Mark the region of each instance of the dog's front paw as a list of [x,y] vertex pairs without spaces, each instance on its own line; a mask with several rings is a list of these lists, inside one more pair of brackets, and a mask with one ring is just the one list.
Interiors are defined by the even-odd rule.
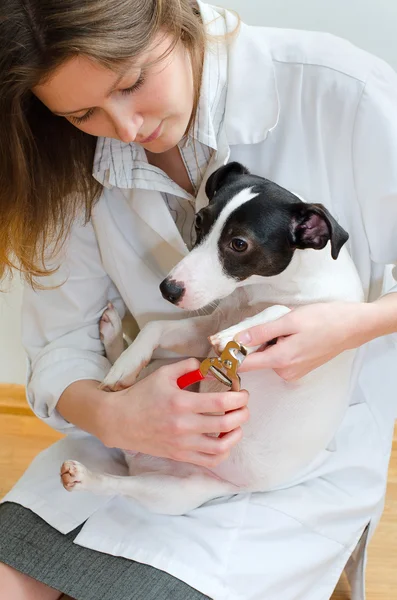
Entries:
[[154,350],[158,347],[159,333],[158,327],[154,321],[146,325],[140,332],[132,344],[119,356],[102,383],[100,388],[112,391],[118,391],[131,386],[135,383],[140,373],[149,363],[152,357]]
[[84,481],[87,475],[87,470],[85,466],[78,462],[73,460],[67,460],[62,464],[60,472],[61,481],[64,488],[68,491],[74,491],[80,489],[84,487]]
[[243,329],[240,323],[239,325],[233,326],[229,328],[219,332],[209,337],[209,340],[214,349],[219,353],[222,352],[227,344],[234,339],[234,338],[239,332],[243,330]]
[[119,314],[113,304],[109,302],[105,311],[104,311],[100,320],[99,328],[100,330],[100,338],[103,342],[105,346],[113,343],[121,334],[122,337],[122,322]]
[[[274,305],[253,316],[248,318],[241,322],[209,337],[209,341],[216,351],[221,352],[230,340],[231,341],[240,333],[251,327],[274,321],[286,315],[291,309],[283,305]],[[261,346],[252,346],[247,348],[248,354],[255,351]]]
[[124,345],[122,321],[118,312],[111,302],[109,303],[100,320],[99,326],[100,338],[104,345],[106,355],[110,361],[114,364],[124,350]]
[[136,381],[141,371],[146,367],[150,360],[151,359],[137,361],[137,353],[134,354],[133,349],[134,344],[124,351],[124,352],[111,369],[101,384],[99,388],[108,391],[119,391],[127,388],[133,385]]

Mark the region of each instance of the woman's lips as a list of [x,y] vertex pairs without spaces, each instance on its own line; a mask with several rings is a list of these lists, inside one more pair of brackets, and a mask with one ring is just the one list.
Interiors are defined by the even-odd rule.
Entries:
[[154,130],[150,136],[139,141],[140,144],[143,144],[151,142],[155,140],[159,137],[161,132],[162,122],[161,122],[159,126]]

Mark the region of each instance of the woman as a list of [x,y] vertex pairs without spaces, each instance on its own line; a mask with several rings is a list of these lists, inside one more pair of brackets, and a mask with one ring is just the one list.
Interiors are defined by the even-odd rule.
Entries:
[[[395,411],[394,350],[388,334],[397,331],[397,294],[381,295],[384,266],[397,260],[397,77],[386,64],[346,43],[326,35],[246,27],[231,13],[191,0],[90,0],[8,1],[0,11],[1,251],[3,274],[15,260],[28,279],[23,310],[24,342],[29,358],[28,399],[37,416],[69,436],[37,457],[0,507],[0,598],[59,598],[61,591],[78,599],[179,598],[318,600],[329,598],[349,557],[354,600],[364,599],[363,570],[366,541],[382,510]],[[111,300],[122,314],[130,311],[141,327],[152,318],[188,317],[160,298],[158,283],[193,244],[194,213],[206,203],[204,187],[209,174],[231,159],[313,201],[323,203],[350,234],[350,251],[366,291],[368,304],[324,305],[299,309],[260,332],[251,331],[251,343],[283,335],[271,352],[247,358],[246,368],[274,368],[286,379],[296,379],[346,349],[360,346],[346,416],[322,463],[286,489],[263,494],[245,494],[213,501],[184,517],[152,515],[125,499],[66,494],[58,480],[59,465],[68,457],[114,472],[124,472],[116,449],[120,447],[203,465],[218,464],[241,438],[241,426],[249,417],[246,392],[201,395],[177,389],[176,378],[196,366],[196,360],[157,355],[171,362],[127,390],[110,394],[97,389],[109,368],[99,336],[98,320]],[[208,438],[208,411],[232,410],[213,430],[229,432],[221,439]]]

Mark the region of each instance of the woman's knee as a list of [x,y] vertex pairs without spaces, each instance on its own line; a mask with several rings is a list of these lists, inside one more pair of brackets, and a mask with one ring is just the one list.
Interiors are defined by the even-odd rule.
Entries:
[[28,576],[5,564],[0,562],[0,579],[1,583],[0,592],[0,600],[32,600],[60,600],[62,594],[58,591]]

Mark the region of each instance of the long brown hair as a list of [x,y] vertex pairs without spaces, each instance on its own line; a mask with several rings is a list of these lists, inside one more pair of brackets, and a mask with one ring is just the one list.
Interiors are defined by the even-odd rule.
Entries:
[[77,214],[82,212],[88,220],[94,203],[102,188],[91,175],[96,139],[77,129],[65,119],[54,115],[32,94],[31,89],[51,75],[60,65],[73,56],[80,55],[90,58],[107,67],[114,68],[144,52],[159,31],[170,33],[175,44],[181,39],[191,56],[194,76],[195,102],[192,119],[198,102],[205,34],[196,0],[15,0],[2,0],[0,8],[0,280],[11,271],[12,266],[19,269],[31,284],[36,277],[54,272],[46,268],[45,259],[49,247],[56,251],[61,247]]

